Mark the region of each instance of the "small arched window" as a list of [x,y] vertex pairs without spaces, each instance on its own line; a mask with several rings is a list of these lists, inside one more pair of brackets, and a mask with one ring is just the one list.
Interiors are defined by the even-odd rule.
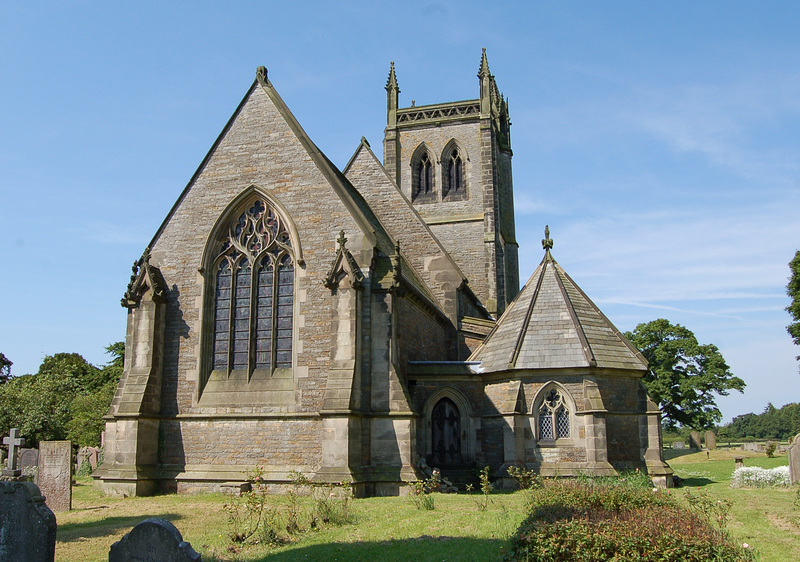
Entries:
[[433,160],[423,144],[418,150],[412,161],[412,201],[417,202],[431,202],[436,201],[436,195],[434,181],[434,173]]
[[539,426],[539,441],[554,441],[558,439],[569,438],[571,435],[570,411],[566,401],[558,389],[554,388],[547,392],[538,410]]
[[271,372],[276,368],[290,368],[292,364],[293,301],[294,291],[294,262],[289,234],[280,217],[262,199],[257,199],[230,225],[228,233],[220,243],[220,251],[215,261],[213,331],[213,369],[228,373],[233,370],[241,370],[250,373],[255,369],[263,369]]
[[455,141],[451,141],[446,148],[442,156],[442,199],[445,201],[455,201],[468,199],[467,198],[464,163],[464,158],[461,150]]

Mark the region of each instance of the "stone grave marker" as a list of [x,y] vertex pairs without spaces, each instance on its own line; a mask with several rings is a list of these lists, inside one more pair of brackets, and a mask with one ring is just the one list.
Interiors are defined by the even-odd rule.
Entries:
[[715,432],[708,430],[710,431],[706,431],[704,438],[707,451],[708,450],[715,450],[717,446],[716,437]]
[[2,471],[2,476],[13,477],[18,477],[21,475],[21,471],[18,467],[18,449],[26,444],[25,439],[21,438],[18,428],[12,428],[9,433],[9,436],[3,438],[3,444],[8,445],[8,467]]
[[800,483],[800,439],[796,438],[792,440],[792,443],[788,449],[788,458],[790,474],[790,484],[793,485]]
[[[39,457],[38,449],[32,449],[29,448],[25,449],[21,449],[19,456],[19,461],[18,465],[23,475],[33,472],[34,478],[34,484],[36,481],[36,474],[38,471],[38,455]],[[36,471],[31,471],[32,468],[36,468]]]
[[50,562],[54,561],[57,526],[55,515],[47,506],[37,486],[31,482],[15,481],[0,481],[0,561]]
[[66,511],[71,509],[72,491],[71,485],[72,479],[72,446],[71,441],[41,441],[39,447],[39,461],[38,482],[40,490],[45,497],[48,506],[54,511]]
[[673,442],[672,447],[674,449],[685,450],[686,446],[685,442],[683,441],[677,441]]
[[99,449],[92,447],[83,447],[78,451],[77,458],[77,466],[79,471],[84,463],[88,463],[92,472],[97,468],[99,454]]
[[120,540],[111,546],[109,554],[109,562],[125,562],[133,560],[141,560],[149,562],[194,562],[202,560],[200,554],[195,551],[188,542],[184,541],[181,534],[173,524],[166,520],[158,518],[149,518],[136,525],[133,529]]
[[700,450],[701,448],[701,437],[699,431],[692,431],[690,435],[690,448]]

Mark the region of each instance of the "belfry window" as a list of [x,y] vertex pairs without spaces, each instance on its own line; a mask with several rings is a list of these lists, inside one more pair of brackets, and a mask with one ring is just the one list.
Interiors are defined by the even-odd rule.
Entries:
[[538,411],[539,423],[539,441],[553,441],[557,439],[569,438],[571,434],[570,427],[571,426],[569,409],[566,402],[560,392],[554,388],[547,393]]
[[294,262],[289,234],[279,216],[261,200],[256,200],[230,225],[228,233],[222,240],[219,253],[215,261],[215,273],[213,341],[213,369],[225,371],[240,370],[250,373],[255,369],[263,369],[271,372],[276,368],[289,368],[292,364],[292,347],[294,280]]
[[446,147],[442,155],[442,201],[457,201],[467,199],[464,163],[464,159],[461,149],[453,139]]
[[424,145],[417,150],[417,153],[412,162],[412,201],[419,202],[432,202],[436,201],[436,195],[434,181],[434,171],[433,160]]

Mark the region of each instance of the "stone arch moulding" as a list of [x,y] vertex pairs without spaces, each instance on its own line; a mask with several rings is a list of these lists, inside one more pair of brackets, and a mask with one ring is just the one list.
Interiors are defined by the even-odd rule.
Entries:
[[[452,138],[447,143],[442,151],[440,159],[442,201],[457,201],[469,199],[469,166],[470,158],[464,146],[456,138]],[[463,184],[462,189],[460,194],[453,192],[453,187],[451,184],[449,174],[449,166],[451,154],[455,148],[458,152],[462,167],[461,175]]]
[[[409,164],[410,168],[410,198],[413,203],[433,203],[439,200],[437,185],[438,168],[436,154],[427,142],[423,141],[416,148],[412,154]],[[421,192],[420,178],[418,171],[418,167],[425,156],[429,159],[429,163],[431,167],[429,180],[430,182],[429,191],[425,193]]]
[[543,402],[551,390],[557,390],[560,394],[568,410],[570,426],[570,436],[567,438],[556,439],[544,442],[551,445],[571,444],[576,441],[577,419],[576,415],[577,411],[575,402],[571,394],[562,384],[552,380],[545,383],[537,392],[532,401],[531,419],[534,438],[539,446],[543,445],[540,433],[539,410]]
[[423,452],[426,459],[430,459],[433,451],[431,435],[432,428],[431,421],[434,408],[441,399],[447,398],[453,401],[458,409],[461,427],[461,447],[464,465],[471,463],[474,459],[475,427],[472,409],[468,401],[461,392],[449,385],[436,390],[427,398],[423,410]]

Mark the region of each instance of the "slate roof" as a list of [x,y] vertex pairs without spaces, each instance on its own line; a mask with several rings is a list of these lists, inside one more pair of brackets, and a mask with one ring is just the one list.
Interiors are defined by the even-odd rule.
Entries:
[[633,370],[646,370],[647,362],[613,325],[552,257],[549,247],[545,245],[546,252],[542,261],[515,299],[506,310],[485,340],[470,357],[469,361],[481,361],[481,372],[493,372],[509,370],[591,367]]

